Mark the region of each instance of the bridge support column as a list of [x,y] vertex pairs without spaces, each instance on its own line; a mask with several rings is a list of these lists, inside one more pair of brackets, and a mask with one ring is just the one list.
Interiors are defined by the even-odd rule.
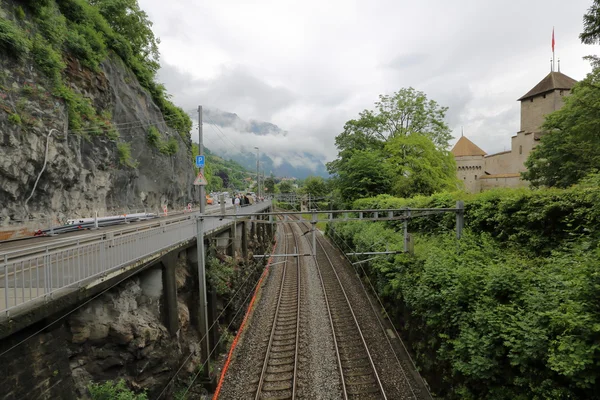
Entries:
[[175,336],[179,330],[178,308],[177,293],[177,287],[175,275],[175,271],[178,259],[176,253],[168,253],[161,261],[163,266],[162,271],[163,297],[164,297],[164,316],[165,324],[171,336]]
[[230,228],[228,232],[229,239],[228,240],[228,244],[226,252],[226,254],[232,257],[234,257],[235,256],[236,238],[237,237],[236,232],[237,228],[237,224],[234,222],[232,226]]
[[242,229],[241,246],[242,256],[245,261],[248,257],[248,223],[249,222],[246,221],[242,222]]

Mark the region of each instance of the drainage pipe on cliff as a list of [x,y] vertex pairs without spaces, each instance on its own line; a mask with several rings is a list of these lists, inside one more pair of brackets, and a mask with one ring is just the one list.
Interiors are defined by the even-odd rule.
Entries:
[[58,132],[58,130],[53,128],[48,132],[45,150],[45,156],[43,165],[42,169],[38,175],[31,193],[29,197],[25,200],[24,206],[27,212],[27,204],[34,194],[35,191],[40,178],[44,171],[46,167],[48,154],[50,137],[54,131]]

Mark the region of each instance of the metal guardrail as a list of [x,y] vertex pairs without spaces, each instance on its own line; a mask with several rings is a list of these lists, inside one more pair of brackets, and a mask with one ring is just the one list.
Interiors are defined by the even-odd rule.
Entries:
[[[0,312],[8,314],[12,310],[35,300],[52,298],[58,292],[65,293],[81,286],[90,279],[102,276],[119,268],[150,256],[163,250],[196,237],[197,229],[196,218],[197,214],[188,214],[175,220],[161,221],[151,227],[145,226],[135,231],[125,229],[119,231],[89,235],[91,239],[85,237],[37,247],[5,253],[0,256]],[[204,232],[210,232],[231,221],[208,218],[204,224]],[[246,207],[249,212],[261,212],[272,204],[265,202]]]

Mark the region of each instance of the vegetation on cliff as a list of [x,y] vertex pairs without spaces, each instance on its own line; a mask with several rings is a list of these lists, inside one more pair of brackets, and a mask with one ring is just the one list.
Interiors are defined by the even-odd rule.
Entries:
[[135,75],[140,83],[149,93],[162,112],[166,123],[177,131],[188,143],[191,124],[189,116],[169,100],[164,86],[154,80],[159,67],[158,41],[151,29],[152,24],[144,11],[140,10],[136,0],[28,0],[20,3],[3,2],[1,7],[9,12],[9,18],[0,19],[0,52],[17,60],[34,62],[37,68],[50,79],[53,95],[64,100],[67,104],[70,130],[84,135],[105,133],[114,138],[118,135],[110,120],[102,113],[107,110],[97,110],[90,100],[73,89],[67,76],[70,63],[74,60],[93,73],[99,72],[101,63],[115,53]]

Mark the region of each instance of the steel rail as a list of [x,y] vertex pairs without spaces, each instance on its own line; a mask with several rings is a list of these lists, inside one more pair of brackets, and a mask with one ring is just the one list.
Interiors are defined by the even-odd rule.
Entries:
[[[354,312],[353,308],[338,274],[331,259],[328,254],[320,239],[316,239],[323,253],[326,257],[331,268],[335,276],[349,309],[365,350],[374,375],[376,379],[379,390],[385,400],[388,400],[372,357],[358,321]],[[332,325],[332,331],[334,331],[334,340],[336,344],[336,351],[338,358],[338,364],[340,368],[340,372],[343,388],[344,399],[348,399],[348,395],[343,371],[340,358],[339,351],[337,347],[337,342],[333,325],[333,321],[324,283],[323,277],[320,270],[319,264],[317,261],[316,253],[317,249],[314,249],[315,253],[315,264],[320,277],[327,305],[330,321]],[[299,224],[308,225],[308,222],[298,219]]]
[[[259,400],[263,393],[263,389],[268,367],[271,360],[271,352],[277,328],[279,316],[282,300],[284,296],[284,292],[288,270],[289,258],[285,260],[275,314],[264,359],[257,390],[255,396],[255,400]],[[294,364],[292,374],[292,394],[291,399],[296,399],[296,394],[297,368],[298,360],[299,341],[300,321],[300,301],[301,292],[300,288],[301,280],[300,260],[296,257],[296,302],[297,300],[296,313],[295,346],[294,353]],[[296,237],[290,229],[290,231],[294,239],[294,247],[298,248]],[[286,236],[286,248],[290,246]]]
[[336,277],[349,308],[357,328],[363,344],[366,351],[372,368],[378,384],[379,388],[384,399],[387,399],[382,383],[376,368],[372,357],[358,321],[355,314],[349,299],[337,272],[332,261],[327,252],[322,244],[320,239],[316,239],[323,252],[327,258],[330,265]]
[[[331,309],[324,282],[315,254],[314,261],[319,277],[321,284],[326,305],[328,318],[330,323],[336,356],[342,389],[343,399],[348,400],[348,397],[341,359],[341,357],[334,324]],[[308,239],[304,236],[307,241]]]

